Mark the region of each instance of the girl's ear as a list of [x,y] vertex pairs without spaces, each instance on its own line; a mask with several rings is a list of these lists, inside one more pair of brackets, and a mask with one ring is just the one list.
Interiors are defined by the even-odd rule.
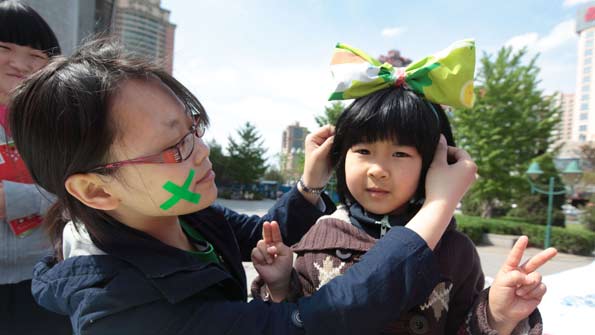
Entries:
[[69,176],[65,182],[65,188],[70,194],[89,207],[101,210],[112,210],[118,207],[120,201],[109,190],[105,182],[100,179],[97,175],[89,173],[82,173]]

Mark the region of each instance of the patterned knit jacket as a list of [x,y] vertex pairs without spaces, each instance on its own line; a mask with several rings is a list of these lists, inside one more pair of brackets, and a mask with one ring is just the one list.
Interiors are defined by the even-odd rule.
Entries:
[[[471,240],[465,235],[455,229],[456,224],[453,220],[434,251],[440,266],[442,279],[424,303],[400,315],[397,320],[381,327],[381,334],[484,334],[497,335],[496,331],[490,329],[487,319],[487,307],[488,289],[483,290],[484,278],[478,254]],[[301,296],[310,295],[335,277],[344,273],[366,253],[378,241],[350,223],[348,210],[342,205],[331,215],[321,217],[299,242],[292,247],[297,256],[295,260],[291,286],[292,290],[287,300],[296,300]],[[512,334],[542,334],[542,326],[540,314],[537,309],[527,319],[520,323]],[[252,285],[253,297],[268,300],[268,294],[264,284],[258,277]]]

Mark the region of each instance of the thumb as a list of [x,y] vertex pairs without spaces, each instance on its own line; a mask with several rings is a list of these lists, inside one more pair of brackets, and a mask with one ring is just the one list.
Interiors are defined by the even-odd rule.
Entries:
[[282,256],[287,256],[292,255],[292,251],[290,247],[286,245],[282,242],[278,242],[280,243],[277,243],[273,246],[277,249],[276,250],[277,255]]
[[447,163],[447,143],[445,137],[441,133],[440,137],[431,165],[443,164]]

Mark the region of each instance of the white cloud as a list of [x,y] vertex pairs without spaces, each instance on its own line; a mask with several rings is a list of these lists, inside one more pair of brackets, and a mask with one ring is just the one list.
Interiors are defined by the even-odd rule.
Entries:
[[575,22],[572,18],[571,20],[564,21],[556,25],[547,35],[540,37],[538,33],[532,32],[514,36],[504,43],[507,46],[511,46],[515,49],[519,49],[526,46],[529,51],[542,53],[553,50],[565,45],[570,42],[575,43],[578,39],[575,32]]
[[381,35],[385,37],[394,37],[401,34],[407,30],[406,28],[402,27],[387,27],[382,30]]
[[533,46],[535,45],[539,38],[539,34],[532,32],[534,33],[527,33],[522,35],[518,35],[512,38],[505,42],[505,45],[508,46],[512,47],[514,49],[520,49],[526,46],[528,47]]
[[564,0],[563,6],[566,7],[571,7],[580,4],[590,2],[593,0]]
[[569,42],[576,42],[578,39],[575,29],[575,23],[574,19],[569,19],[571,20],[564,21],[555,26],[550,33],[538,41],[538,46],[539,50],[544,51],[552,50]]
[[562,92],[570,92],[574,91],[576,72],[576,51],[578,38],[575,32],[575,20],[569,20],[559,23],[546,34],[542,36],[535,32],[527,33],[515,36],[506,41],[505,45],[517,50],[526,46],[529,53],[527,59],[531,58],[538,53],[540,54],[536,64],[540,69],[540,73],[541,87],[549,94],[557,91]]

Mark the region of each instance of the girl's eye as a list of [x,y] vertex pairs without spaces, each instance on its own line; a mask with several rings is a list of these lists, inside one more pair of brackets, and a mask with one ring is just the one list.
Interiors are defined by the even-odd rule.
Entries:
[[404,152],[395,152],[394,154],[393,152],[393,157],[409,157],[410,155]]
[[366,155],[370,154],[370,151],[367,149],[359,148],[361,149],[355,149],[354,152],[362,155]]
[[45,55],[35,54],[31,54],[32,57],[42,60],[47,60],[47,57]]
[[0,45],[0,50],[10,50],[10,48],[4,45]]

